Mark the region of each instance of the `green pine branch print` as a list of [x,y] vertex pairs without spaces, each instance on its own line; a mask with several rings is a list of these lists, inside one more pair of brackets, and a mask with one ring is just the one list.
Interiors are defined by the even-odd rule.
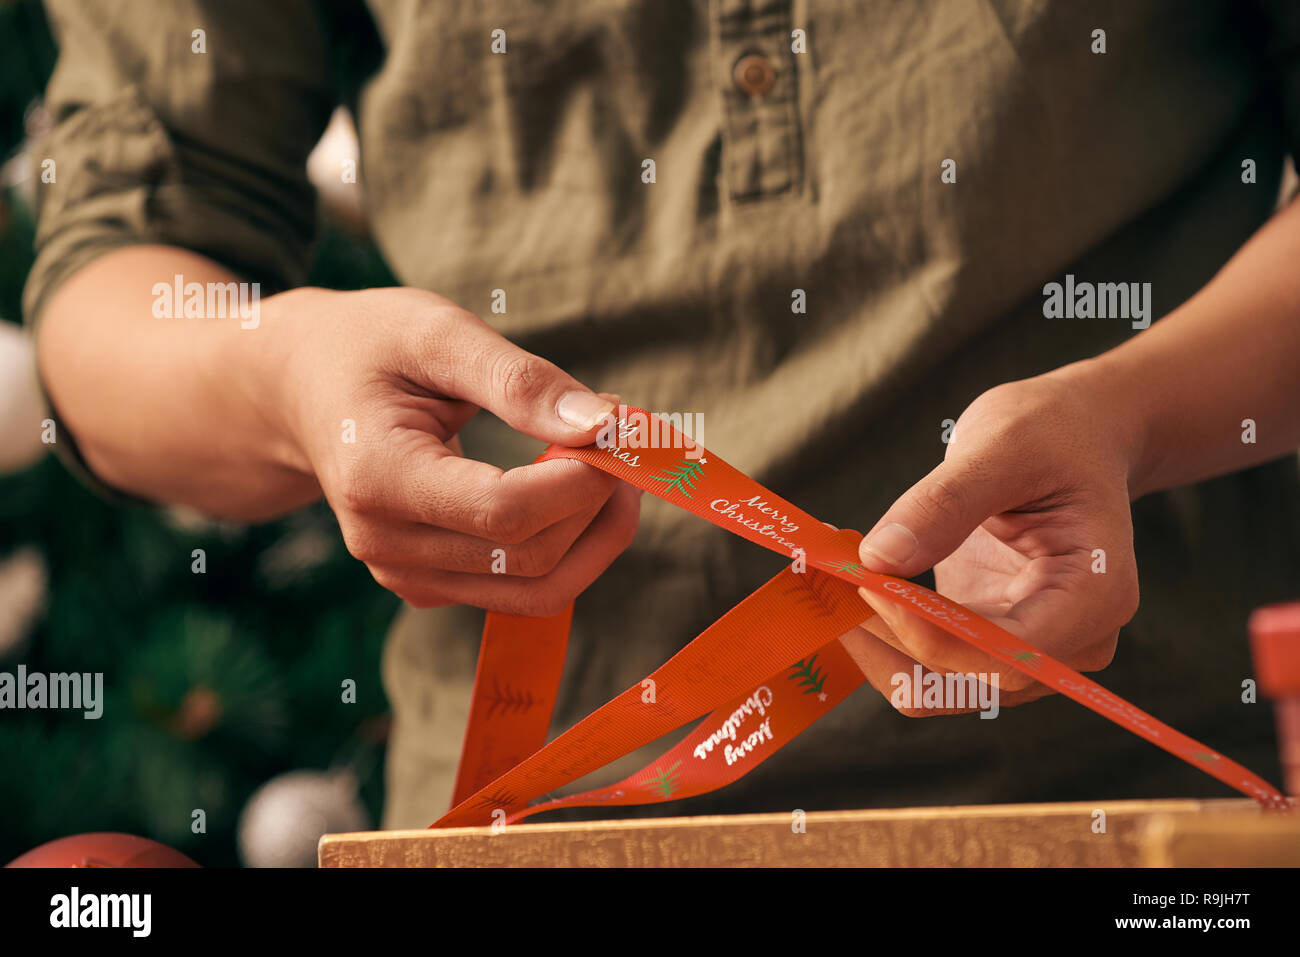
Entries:
[[847,572],[856,577],[861,577],[864,566],[858,562],[831,562],[819,561],[818,564],[828,567],[832,572]]
[[527,689],[516,689],[508,683],[503,688],[498,679],[494,679],[492,692],[484,693],[483,699],[490,702],[486,715],[489,719],[497,713],[508,714],[527,711],[536,705],[536,701]]
[[678,770],[681,764],[680,760],[672,765],[667,771],[663,771],[659,766],[655,766],[655,776],[644,783],[644,787],[659,794],[663,799],[671,798],[679,786],[678,778],[679,774]]
[[791,666],[792,674],[787,676],[789,680],[795,680],[804,689],[802,694],[821,694],[826,675],[821,666],[813,667],[818,654],[814,653],[810,658],[800,661]]
[[1039,653],[1030,651],[1017,651],[1013,649],[1001,649],[1006,653],[1012,655],[1013,662],[1025,664],[1029,669],[1037,669],[1041,663],[1041,656]]
[[833,599],[829,584],[834,580],[820,573],[797,575],[795,581],[785,589],[784,593],[814,616],[821,618],[831,617],[836,612],[837,604]]
[[678,466],[671,468],[664,468],[661,475],[653,475],[649,477],[653,480],[667,483],[669,489],[675,489],[688,499],[693,497],[688,489],[697,489],[696,480],[703,478],[704,473],[700,464],[684,458]]
[[510,792],[500,789],[496,789],[491,794],[480,796],[474,805],[474,809],[503,808],[514,806],[518,799]]

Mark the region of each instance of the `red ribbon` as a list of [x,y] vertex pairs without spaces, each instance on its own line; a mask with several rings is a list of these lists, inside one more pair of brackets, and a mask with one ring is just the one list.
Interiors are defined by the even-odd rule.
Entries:
[[[864,675],[836,639],[873,614],[856,593],[859,586],[892,600],[998,660],[1065,695],[1269,807],[1286,807],[1287,799],[1264,779],[1214,750],[1186,736],[974,612],[920,585],[864,569],[858,559],[859,532],[832,529],[779,497],[660,420],[654,422],[655,445],[645,448],[650,413],[625,405],[616,443],[601,442],[579,449],[551,445],[538,459],[571,458],[586,462],[751,541],[794,559],[794,564],[751,594],[641,683],[623,692],[547,745],[545,741],[573,609],[547,620],[488,613],[467,733],[451,811],[430,826],[437,828],[510,822],[557,807],[652,803],[705,793],[733,782],[769,757],[864,682]],[[532,805],[533,801],[707,713],[703,722],[657,761],[616,785]]]

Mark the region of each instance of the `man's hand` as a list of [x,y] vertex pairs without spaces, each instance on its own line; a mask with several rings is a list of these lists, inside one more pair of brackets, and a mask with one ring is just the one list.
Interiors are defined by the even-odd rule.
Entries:
[[[993,388],[970,405],[957,422],[943,462],[905,493],[863,539],[860,561],[872,571],[910,578],[933,566],[938,592],[963,604],[1080,672],[1104,669],[1114,657],[1119,630],[1138,609],[1138,581],[1133,548],[1128,477],[1133,443],[1117,417],[1107,416],[1107,401],[1072,366],[1054,373]],[[927,671],[989,674],[1002,706],[1020,704],[1050,693],[1048,688],[905,610],[904,606],[863,590],[860,594],[881,617],[845,640],[872,685],[888,698],[893,691],[892,676],[902,671],[910,677],[917,662]],[[904,712],[916,716],[975,709],[911,710]]]
[[541,616],[557,612],[596,578],[634,537],[640,494],[607,474],[572,460],[552,461],[504,471],[463,457],[455,435],[480,406],[540,441],[576,446],[591,443],[611,403],[551,364],[516,347],[479,319],[433,293],[401,288],[346,292],[298,288],[261,301],[259,323],[246,329],[236,315],[199,318],[155,317],[155,283],[182,275],[187,282],[232,283],[240,278],[198,254],[166,246],[131,246],[98,257],[66,281],[49,303],[38,332],[38,355],[51,396],[90,469],[106,484],[150,501],[187,505],[208,514],[243,521],[270,520],[325,496],[337,514],[347,545],[383,585],[418,606],[465,603],[500,611]]
[[577,446],[590,443],[613,405],[547,361],[517,348],[472,314],[431,293],[399,288],[346,293],[306,288],[281,294],[263,305],[269,333],[287,344],[277,421],[335,511],[349,552],[367,565],[377,582],[418,607],[465,603],[497,611],[538,616],[554,615],[594,580],[633,539],[639,511],[639,492],[605,473],[573,460],[546,461],[506,471],[462,456],[454,436],[480,407],[490,410],[514,429],[546,442]]
[[[1145,331],[1101,355],[1028,380],[1002,385],[980,396],[959,419],[943,463],[896,502],[863,542],[862,561],[873,570],[907,577],[934,566],[937,588],[1079,671],[1104,668],[1113,657],[1119,628],[1134,614],[1139,600],[1128,501],[1148,493],[1220,475],[1291,453],[1300,445],[1300,413],[1294,371],[1300,352],[1300,280],[1300,201],[1293,200],[1254,235],[1202,290]],[[940,672],[1000,672],[1001,704],[1016,704],[1045,694],[1048,690],[882,598],[867,597],[880,614],[844,639],[875,687],[888,696],[891,676],[918,663]],[[1242,317],[1249,317],[1249,334],[1242,334]]]

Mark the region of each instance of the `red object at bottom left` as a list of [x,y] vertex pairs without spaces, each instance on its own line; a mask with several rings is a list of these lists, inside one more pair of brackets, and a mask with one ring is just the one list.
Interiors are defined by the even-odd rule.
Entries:
[[123,833],[99,832],[64,837],[39,846],[19,856],[6,866],[15,868],[191,868],[200,866],[183,854],[156,841]]

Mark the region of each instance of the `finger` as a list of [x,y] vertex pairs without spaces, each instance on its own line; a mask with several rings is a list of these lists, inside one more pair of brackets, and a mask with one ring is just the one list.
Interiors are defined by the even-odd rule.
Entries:
[[865,537],[860,546],[861,562],[872,571],[904,577],[914,576],[932,567],[955,550],[986,519],[1003,511],[1024,504],[1023,486],[1025,469],[1011,469],[1000,459],[965,456],[944,461],[898,499]]
[[380,528],[374,535],[382,544],[369,556],[353,555],[366,563],[404,567],[414,573],[442,571],[487,575],[496,574],[526,577],[538,577],[552,570],[595,518],[604,503],[559,520],[521,543],[509,545],[462,533],[415,523]]
[[608,413],[612,412],[616,404],[592,391],[548,360],[519,348],[474,314],[457,309],[452,319],[434,324],[415,362],[426,384],[453,398],[466,400],[495,414],[513,428],[542,441],[572,446],[589,444]]
[[998,707],[1014,707],[1025,704],[1056,693],[1055,689],[1040,682],[1035,682],[1026,689],[1014,692],[996,691]]
[[[860,626],[841,636],[839,640],[872,686],[901,713],[910,717],[923,717],[967,713],[977,708],[933,708],[917,707],[920,688],[910,702],[899,693],[905,684],[913,683],[918,662],[879,639],[864,627]],[[922,680],[931,672],[922,665]]]
[[863,629],[877,638],[897,648],[897,639],[879,614],[873,614],[870,618],[860,623],[857,627]]
[[1071,622],[1061,622],[1058,616],[1068,600],[1048,593],[1038,593],[1013,606],[998,623],[1009,631],[1043,637],[1044,646],[1061,650],[1052,655],[1078,671],[1098,671],[1110,666],[1117,648],[1120,629],[1117,620],[1125,623],[1132,616],[1113,611],[1100,612],[1096,609],[1078,612],[1078,620]]
[[990,656],[887,598],[859,588],[859,595],[879,614],[898,641],[898,649],[930,669],[944,673],[981,674],[988,675],[988,683],[1005,692],[1023,691],[1036,683],[1033,678]]
[[415,576],[408,572],[382,571],[375,576],[380,583],[419,607],[448,604],[465,604],[510,614],[545,617],[557,614],[592,583],[632,541],[636,530],[640,496],[633,486],[622,484],[553,570],[542,576],[527,578],[517,576],[446,573]]
[[572,459],[552,459],[504,471],[489,464],[454,455],[428,434],[407,432],[392,442],[390,455],[383,456],[375,479],[361,478],[362,487],[346,504],[363,515],[380,515],[446,529],[506,545],[522,543],[546,528],[576,513],[599,508],[622,482],[603,471]]
[[908,650],[879,613],[873,613],[872,617],[863,622],[859,626],[904,655],[908,655]]
[[[863,638],[860,632],[865,631],[900,653],[906,661],[915,664],[919,663],[909,656],[901,643],[878,613],[871,618],[861,623],[856,630],[841,636],[841,642],[857,661],[860,655],[855,655],[855,649],[861,645]],[[1012,707],[1030,702],[1054,693],[1053,689],[1039,682],[1033,682],[1030,686],[1020,691],[1010,692],[993,686],[992,692],[998,707]]]

